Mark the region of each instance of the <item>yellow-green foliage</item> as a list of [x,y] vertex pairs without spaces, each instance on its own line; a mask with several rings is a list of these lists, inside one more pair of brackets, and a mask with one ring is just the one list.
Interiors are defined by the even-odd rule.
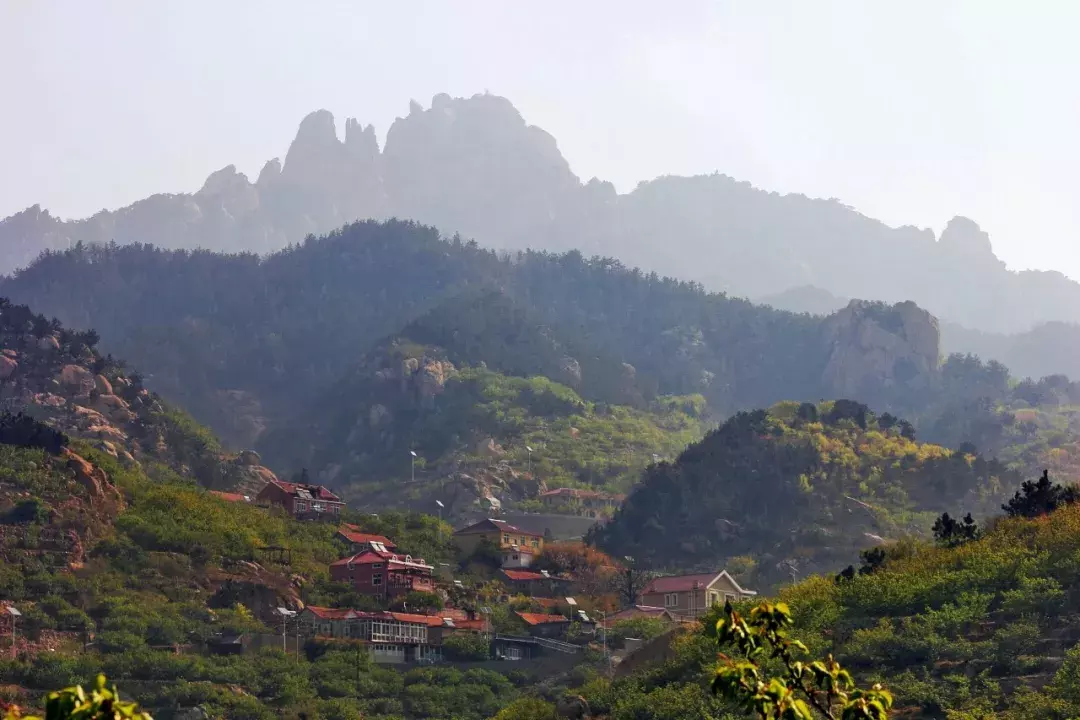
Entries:
[[610,523],[594,532],[594,539],[614,556],[631,555],[661,566],[694,563],[720,568],[728,557],[757,554],[762,572],[757,582],[775,581],[785,573],[776,570],[777,563],[792,561],[799,572],[833,571],[855,560],[859,550],[875,542],[874,538],[928,534],[936,516],[945,511],[995,512],[1005,494],[1019,484],[1020,476],[998,463],[911,439],[910,428],[892,418],[877,418],[865,407],[847,400],[818,405],[785,403],[769,411],[740,413],[684,452],[676,462],[652,467]]
[[[1070,649],[1080,638],[1080,616],[1074,610],[1080,578],[1080,507],[1070,505],[1037,519],[1001,519],[982,539],[949,549],[918,542],[888,548],[885,568],[841,583],[819,576],[780,591],[779,598],[791,605],[801,638],[815,651],[831,651],[857,674],[867,679],[884,680],[896,695],[898,707],[919,706],[932,717],[943,717],[946,711],[964,711],[974,718],[991,709],[1001,718],[1074,717],[1080,712],[1080,693],[1075,692],[1079,649]],[[1054,679],[1043,694],[1001,692],[1000,682],[1006,678],[1047,672]],[[1065,664],[1047,658],[1066,654]]]
[[[551,486],[604,486],[613,490],[626,490],[655,456],[671,457],[704,432],[704,400],[699,396],[658,398],[647,410],[585,401],[571,389],[544,377],[516,378],[480,368],[465,368],[448,382],[444,404],[456,407],[456,394],[466,395],[473,404],[461,410],[459,437],[468,437],[468,425],[495,438],[507,452],[506,458],[519,470],[529,468],[528,446],[533,448],[531,468]],[[465,461],[486,462],[490,460],[470,454],[471,448],[455,447],[450,452],[465,450]]]

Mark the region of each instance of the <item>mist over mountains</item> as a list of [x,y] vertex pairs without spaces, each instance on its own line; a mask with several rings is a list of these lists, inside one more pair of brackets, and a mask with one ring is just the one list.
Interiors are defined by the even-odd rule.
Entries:
[[[347,119],[343,141],[337,135],[332,114],[322,109],[304,118],[283,162],[269,160],[253,183],[232,165],[215,171],[194,194],[157,194],[116,211],[102,211],[87,219],[64,221],[35,205],[0,222],[0,273],[26,266],[44,249],[65,249],[75,243],[150,243],[163,248],[204,248],[220,251],[272,252],[312,234],[323,234],[359,218],[407,218],[501,249],[571,250],[619,258],[625,265],[702,283],[706,288],[758,300],[811,285],[833,295],[895,302],[913,300],[943,320],[979,330],[1002,333],[1024,332],[1044,322],[1080,322],[1080,285],[1057,272],[1009,271],[993,252],[989,236],[972,220],[955,217],[938,238],[932,231],[910,227],[891,228],[839,202],[768,192],[723,175],[663,176],[620,195],[610,183],[576,177],[552,136],[527,122],[507,99],[487,94],[458,99],[440,93],[426,110],[414,101],[407,116],[394,121],[380,150],[373,126]],[[814,311],[815,305],[788,304],[785,308]]]

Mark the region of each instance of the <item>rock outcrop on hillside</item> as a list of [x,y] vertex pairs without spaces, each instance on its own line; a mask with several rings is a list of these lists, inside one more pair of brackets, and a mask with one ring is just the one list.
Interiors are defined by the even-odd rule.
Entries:
[[863,301],[851,301],[846,308],[828,317],[822,324],[822,340],[828,348],[829,356],[823,375],[824,390],[835,397],[877,397],[903,391],[924,392],[936,381],[940,352],[940,336],[937,319],[911,302],[900,303],[892,307]]
[[550,134],[528,123],[507,99],[487,94],[458,99],[439,93],[426,110],[413,101],[408,114],[392,123],[381,151],[373,127],[347,118],[344,141],[338,138],[332,113],[321,109],[304,118],[283,162],[269,160],[254,183],[232,165],[213,172],[197,192],[154,195],[127,207],[65,222],[37,205],[0,221],[0,274],[28,265],[45,249],[63,250],[75,243],[149,242],[161,247],[267,252],[301,241],[307,234],[324,234],[356,219],[398,217],[433,225],[448,236],[457,232],[499,249],[581,250],[584,254],[617,257],[625,264],[701,283],[740,296],[762,298],[811,285],[838,296],[893,301],[912,299],[944,319],[984,330],[1018,332],[1047,321],[1080,322],[1080,285],[1056,272],[1010,272],[994,254],[987,234],[970,219],[955,217],[938,239],[929,229],[886,226],[838,202],[767,192],[718,173],[691,177],[661,176],[620,195],[611,184],[595,179],[584,183],[575,175]]
[[[275,475],[260,465],[254,452],[233,457],[207,446],[207,440],[186,435],[160,399],[144,387],[138,374],[130,374],[111,357],[103,357],[94,349],[97,339],[93,332],[72,332],[0,297],[0,411],[15,414],[22,413],[74,439],[81,440],[127,464],[136,465],[147,461],[166,464],[211,486],[260,488]],[[113,492],[104,472],[67,450],[69,467],[80,484],[85,486],[93,499]]]

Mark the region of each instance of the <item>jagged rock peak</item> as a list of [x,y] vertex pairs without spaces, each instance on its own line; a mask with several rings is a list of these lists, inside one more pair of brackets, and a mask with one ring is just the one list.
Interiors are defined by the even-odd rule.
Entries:
[[266,163],[260,172],[257,181],[257,186],[264,187],[272,183],[281,175],[282,169],[282,164],[278,158],[273,158]]
[[320,163],[341,154],[342,143],[337,136],[333,114],[327,110],[318,110],[305,117],[300,124],[296,135],[287,153],[282,174],[286,176],[301,176],[319,173]]
[[237,171],[236,166],[231,164],[223,168],[210,174],[204,183],[198,194],[207,195],[221,194],[233,189],[239,185],[245,186],[250,184],[246,175]]
[[947,225],[940,237],[940,242],[943,247],[969,255],[977,256],[994,255],[989,235],[974,221],[962,216],[955,216]]
[[379,148],[374,126],[370,124],[364,126],[355,118],[347,118],[345,126],[345,145],[351,155],[362,155],[368,157],[376,157],[379,153]]
[[331,141],[338,142],[334,116],[329,110],[319,109],[308,114],[300,123],[296,137],[293,142],[295,144],[302,141],[309,141],[326,142]]

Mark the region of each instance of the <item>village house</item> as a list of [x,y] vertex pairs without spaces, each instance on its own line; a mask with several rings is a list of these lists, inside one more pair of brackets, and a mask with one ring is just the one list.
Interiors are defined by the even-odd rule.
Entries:
[[379,543],[389,551],[395,551],[397,546],[389,539],[382,535],[363,533],[357,526],[350,524],[343,524],[338,531],[338,537],[346,541],[349,545],[351,554],[357,554],[372,547],[372,543]]
[[415,559],[408,555],[400,555],[392,552],[375,540],[369,548],[331,564],[329,569],[332,581],[347,583],[361,594],[384,599],[389,599],[415,591],[434,592],[433,566],[426,564],[422,558]]
[[607,511],[615,509],[626,499],[626,495],[618,495],[606,493],[600,491],[571,488],[557,488],[540,494],[539,499],[548,509],[555,511],[571,512],[592,517],[597,517]]
[[441,660],[442,627],[452,621],[435,616],[388,612],[371,612],[308,606],[301,612],[301,629],[306,635],[361,641],[368,645],[374,661],[384,663],[403,663]]
[[345,505],[338,496],[323,486],[293,483],[276,480],[268,482],[255,498],[255,504],[266,506],[274,505],[283,507],[286,511],[298,519],[307,520],[338,519]]
[[530,550],[515,548],[506,548],[501,550],[501,568],[528,568],[536,558],[536,554]]
[[499,573],[499,578],[511,593],[541,598],[558,597],[566,595],[570,588],[572,580],[566,577],[554,575],[545,570],[539,571],[511,569],[503,568]]
[[542,552],[544,540],[542,535],[523,530],[501,520],[493,519],[486,519],[454,532],[454,543],[463,553],[472,554],[480,544],[486,542],[497,548],[501,552],[510,551],[511,556],[515,551],[529,553],[535,556]]
[[583,633],[590,634],[595,631],[595,622],[584,613],[579,610],[574,618],[556,614],[550,614],[526,612],[516,612],[517,617],[522,621],[531,637],[554,639],[565,639],[572,625],[576,623]]
[[711,607],[716,604],[722,604],[728,600],[734,602],[755,596],[756,592],[742,588],[738,584],[725,570],[718,573],[712,573],[659,577],[652,580],[641,593],[640,598],[642,606],[661,607],[677,618],[696,618],[701,616]]

